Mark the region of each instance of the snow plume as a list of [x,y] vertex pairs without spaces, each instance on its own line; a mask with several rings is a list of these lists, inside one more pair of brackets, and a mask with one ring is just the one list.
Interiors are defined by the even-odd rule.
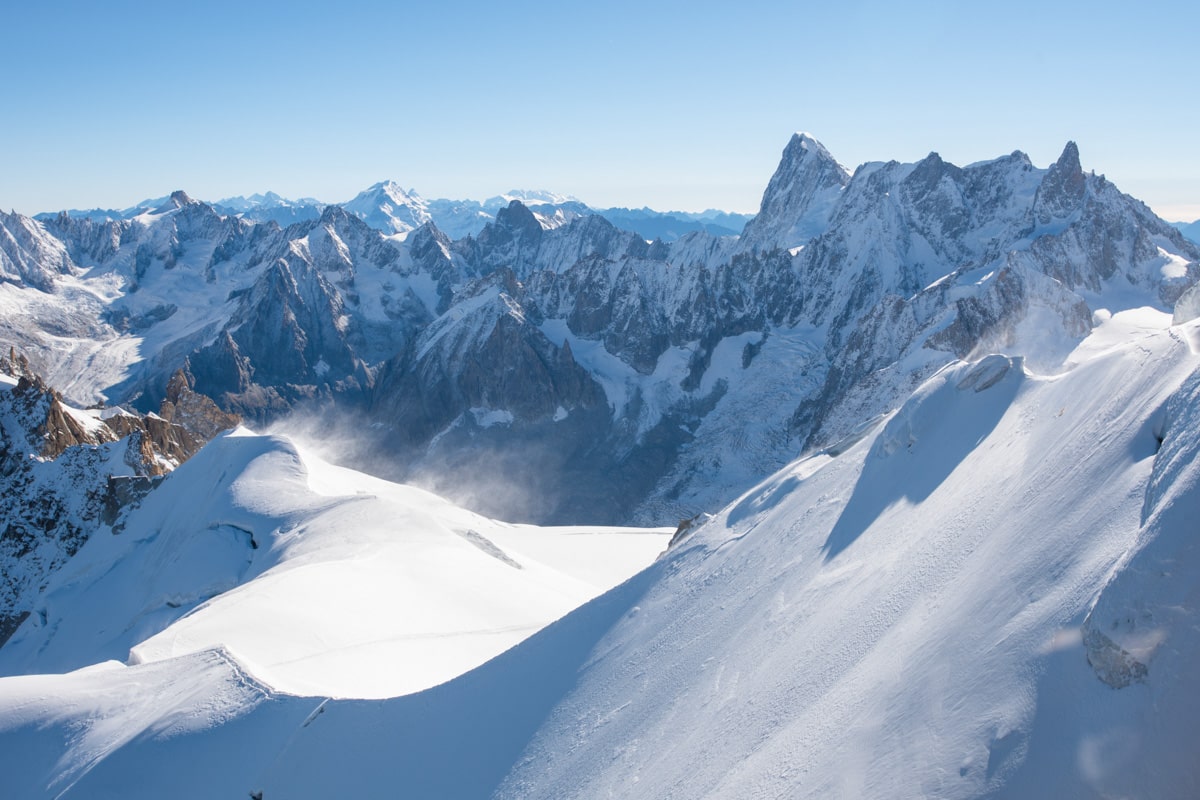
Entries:
[[284,436],[293,441],[298,448],[332,464],[361,470],[386,479],[397,479],[396,472],[399,465],[390,465],[390,459],[382,446],[382,436],[379,424],[370,422],[363,412],[343,407],[321,406],[303,406],[266,426],[261,434]]
[[524,436],[516,442],[509,438],[511,419],[491,413],[463,414],[427,448],[397,443],[395,435],[377,419],[368,418],[364,412],[345,408],[311,407],[298,410],[268,426],[262,433],[288,437],[301,451],[338,466],[354,469],[386,480],[400,482],[425,489],[473,511],[510,522],[539,522],[568,516],[547,499],[561,480],[568,456],[543,438]]
[[[544,524],[548,521],[592,522],[571,511],[563,488],[580,469],[568,449],[558,446],[554,439],[513,430],[501,422],[490,428],[478,428],[473,419],[454,427],[430,448],[430,452],[414,464],[408,478],[410,482],[449,499],[457,504],[493,518],[516,522],[531,522]],[[462,446],[468,436],[470,443]]]

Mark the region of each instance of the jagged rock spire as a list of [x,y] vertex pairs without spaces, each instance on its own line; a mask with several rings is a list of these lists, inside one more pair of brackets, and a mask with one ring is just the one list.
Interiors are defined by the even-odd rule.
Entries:
[[1086,190],[1086,181],[1080,162],[1078,147],[1074,141],[1068,141],[1058,160],[1049,168],[1038,191],[1034,207],[1035,217],[1039,223],[1044,224],[1054,219],[1067,217],[1081,206]]

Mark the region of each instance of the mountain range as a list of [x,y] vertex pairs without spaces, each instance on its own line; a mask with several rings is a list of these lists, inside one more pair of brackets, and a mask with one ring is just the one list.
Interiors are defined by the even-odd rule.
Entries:
[[[693,232],[670,244],[647,241],[592,214],[556,221],[513,199],[477,234],[453,240],[423,216],[391,216],[384,232],[338,205],[286,228],[227,215],[182,193],[129,220],[5,217],[6,336],[70,400],[157,407],[171,373],[181,368],[222,407],[259,424],[302,413],[350,412],[373,431],[354,465],[441,491],[492,515],[542,522],[668,523],[709,510],[803,452],[826,445],[889,408],[941,366],[999,346],[1053,362],[1091,330],[1094,314],[1147,304],[1169,310],[1196,279],[1200,249],[1103,178],[1083,172],[1074,143],[1047,170],[1034,167],[1022,152],[959,169],[933,154],[916,164],[867,163],[850,175],[814,138],[798,134],[788,145],[756,216],[738,239]],[[492,499],[459,495],[462,470],[495,474],[537,492],[486,492]],[[366,193],[412,199],[391,183]],[[402,224],[418,225],[401,241],[388,234]],[[729,436],[745,442],[730,453]]]
[[[959,168],[933,153],[916,163],[870,162],[849,172],[810,134],[796,134],[786,146],[757,213],[735,237],[700,229],[649,241],[570,199],[528,194],[457,206],[444,230],[430,203],[390,182],[289,224],[175,194],[125,217],[0,215],[0,330],[12,353],[2,367],[5,495],[21,499],[3,537],[7,641],[0,649],[0,761],[13,790],[24,796],[122,796],[721,797],[1188,797],[1200,792],[1196,616],[1200,315],[1200,247],[1082,163],[1074,142],[1044,169],[1019,152]],[[186,454],[156,455],[124,436],[194,418],[206,421]],[[39,516],[39,486],[56,486],[63,510]],[[112,479],[139,479],[137,492],[117,496]],[[116,432],[107,419],[149,419]]]
[[[648,240],[674,241],[689,232],[704,231],[716,236],[736,236],[753,215],[713,210],[701,212],[658,212],[648,207],[595,209],[572,197],[542,190],[515,190],[480,201],[439,199],[427,200],[411,189],[406,190],[394,181],[384,181],[373,185],[340,206],[382,232],[404,235],[429,221],[453,239],[477,234],[496,217],[496,212],[515,199],[532,208],[546,227],[555,227],[581,215],[600,214],[620,229],[638,233]],[[328,204],[312,198],[291,200],[269,191],[264,193],[226,198],[209,204],[221,215],[238,217],[251,222],[275,222],[284,228],[293,223],[318,219]],[[163,206],[170,197],[146,200],[125,210],[97,209],[38,213],[34,218],[46,222],[65,212],[70,217],[105,221],[128,220]]]
[[1200,243],[1200,220],[1188,223],[1173,223],[1175,227],[1179,229],[1183,234],[1187,238],[1194,243]]

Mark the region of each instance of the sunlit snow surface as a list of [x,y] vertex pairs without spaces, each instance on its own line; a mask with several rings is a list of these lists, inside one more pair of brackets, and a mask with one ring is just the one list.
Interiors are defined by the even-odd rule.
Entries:
[[[435,626],[481,645],[502,625],[540,624],[553,597],[563,610],[621,578],[606,543],[637,544],[644,564],[663,540],[638,533],[596,533],[593,551],[559,551],[570,536],[489,522],[426,495],[318,464],[283,439],[227,436],[178,471],[140,510],[124,535],[86,546],[46,599],[46,622],[24,628],[0,656],[4,670],[54,671],[132,655],[141,665],[102,664],[77,673],[0,679],[0,769],[13,796],[280,797],[592,798],[805,797],[1196,797],[1200,791],[1195,755],[1200,737],[1197,520],[1200,516],[1200,331],[1156,311],[1097,314],[1097,329],[1051,374],[999,354],[945,368],[860,438],[797,461],[742,496],[641,573],[476,669],[425,691],[384,700],[328,700],[280,693],[355,695],[398,693]],[[1147,665],[1146,674],[1119,689],[1100,681],[1082,638],[1092,628]],[[190,600],[232,579],[239,586],[208,601]],[[486,587],[490,601],[470,608],[462,595]]]

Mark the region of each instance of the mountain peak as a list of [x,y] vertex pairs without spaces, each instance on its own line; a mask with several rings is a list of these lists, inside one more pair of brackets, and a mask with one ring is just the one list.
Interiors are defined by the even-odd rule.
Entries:
[[1028,155],[1021,150],[1017,149],[1012,152],[1009,157],[1012,160],[1018,162],[1027,167],[1032,167],[1032,162]]
[[743,240],[747,247],[760,250],[798,245],[818,234],[827,225],[836,196],[849,180],[849,174],[820,142],[807,133],[799,132],[792,136],[784,150],[778,167],[764,193],[759,212],[747,225],[743,233]]
[[323,209],[318,221],[322,225],[330,225],[337,226],[350,216],[343,207],[336,205],[330,205]]
[[540,232],[542,227],[529,207],[517,199],[512,199],[508,205],[497,212],[496,219],[496,225],[515,231]]
[[348,212],[358,217],[371,226],[389,233],[405,234],[418,227],[431,219],[428,209],[428,203],[413,190],[405,190],[397,181],[385,180],[372,185],[341,206]]
[[833,156],[823,144],[808,132],[802,131],[798,131],[792,136],[784,153],[786,158],[788,153],[794,150],[798,151],[802,151],[806,153],[811,152],[823,158],[836,162]]
[[1068,174],[1082,174],[1079,151],[1077,144],[1073,141],[1068,141],[1065,146],[1059,158],[1055,163],[1054,167]]
[[183,190],[176,190],[159,206],[155,209],[155,213],[163,213],[175,210],[199,202],[194,200]]
[[1038,221],[1044,225],[1052,219],[1069,217],[1081,205],[1086,191],[1086,181],[1080,162],[1078,147],[1074,141],[1068,141],[1058,160],[1050,166],[1039,188],[1035,202],[1035,213]]
[[542,189],[532,190],[512,189],[505,193],[486,199],[482,204],[483,208],[494,212],[505,207],[514,200],[518,200],[527,207],[532,207],[542,205],[552,205],[556,206],[568,203],[580,203],[579,199],[571,195],[565,195]]
[[406,189],[396,181],[388,179],[373,184],[358,194],[350,201],[342,205],[350,206],[358,202],[369,201],[377,203],[382,202],[389,202],[399,206],[417,205],[423,202],[414,189]]

